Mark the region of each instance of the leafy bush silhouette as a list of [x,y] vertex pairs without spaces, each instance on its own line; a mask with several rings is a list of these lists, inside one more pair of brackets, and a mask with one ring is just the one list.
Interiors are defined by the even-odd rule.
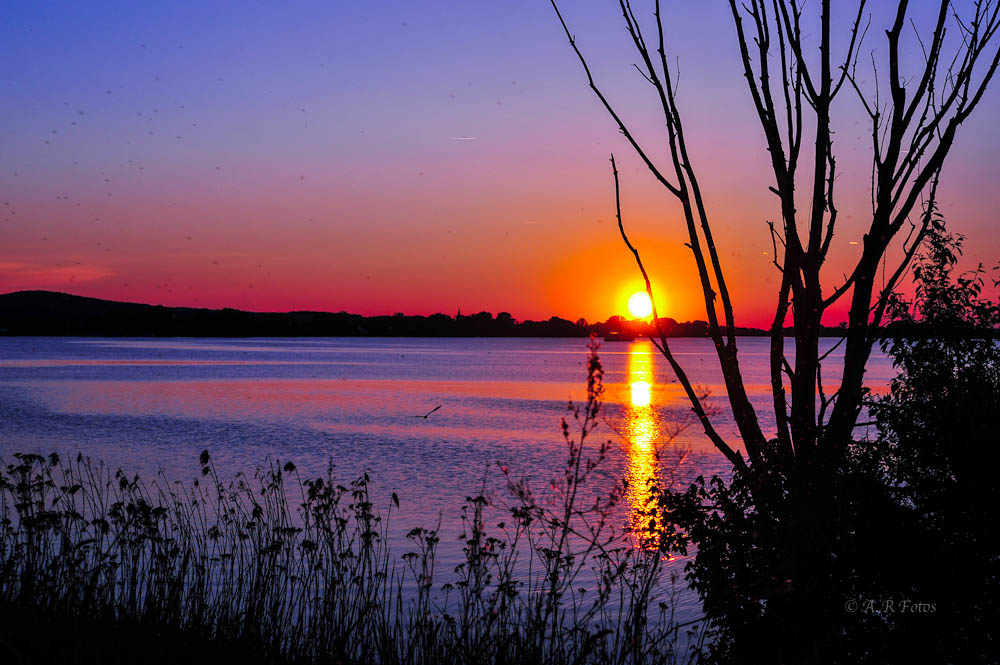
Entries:
[[998,585],[996,482],[997,454],[992,414],[1000,413],[1000,348],[995,341],[1000,309],[982,296],[983,271],[954,276],[962,239],[948,234],[938,222],[929,235],[925,252],[915,264],[916,295],[911,303],[895,295],[890,312],[894,321],[882,346],[899,371],[885,396],[868,398],[867,405],[877,427],[877,437],[847,443],[842,454],[820,456],[790,473],[759,476],[738,470],[731,480],[700,478],[684,491],[665,490],[658,501],[662,521],[672,522],[683,535],[675,544],[680,551],[698,548],[688,568],[688,580],[701,595],[711,632],[704,656],[710,662],[730,663],[897,662],[994,662]]

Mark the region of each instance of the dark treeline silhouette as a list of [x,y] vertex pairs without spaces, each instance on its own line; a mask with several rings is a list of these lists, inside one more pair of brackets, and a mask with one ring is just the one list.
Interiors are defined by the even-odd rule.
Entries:
[[[603,338],[612,333],[640,337],[645,333],[646,323],[613,316],[604,322],[590,323],[583,319],[572,321],[554,316],[544,321],[518,321],[507,312],[446,315],[412,316],[399,313],[389,316],[365,316],[343,312],[298,311],[283,313],[258,313],[227,308],[219,310],[151,305],[103,300],[47,291],[21,291],[0,295],[0,335],[147,336],[183,337],[385,336],[442,337],[586,337],[593,333]],[[681,322],[660,317],[661,328],[671,337],[707,337],[709,325],[704,321]],[[739,327],[738,335],[761,336],[769,333],[757,328]],[[841,336],[842,328],[824,328],[824,335]]]

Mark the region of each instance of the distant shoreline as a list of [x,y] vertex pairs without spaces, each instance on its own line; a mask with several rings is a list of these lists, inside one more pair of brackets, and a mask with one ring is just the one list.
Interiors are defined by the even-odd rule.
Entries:
[[[157,337],[260,338],[307,337],[530,338],[581,338],[594,334],[602,338],[615,333],[643,338],[642,323],[615,316],[603,322],[593,323],[580,319],[575,322],[556,317],[543,321],[518,321],[507,312],[446,315],[410,316],[401,314],[368,317],[342,312],[297,311],[282,313],[261,313],[230,309],[207,309],[162,306],[104,300],[48,291],[21,291],[0,295],[0,336]],[[670,338],[708,338],[708,324],[703,321],[678,322],[668,318],[660,318],[661,326]],[[736,329],[737,336],[768,336],[769,332],[762,329],[741,327]],[[837,327],[823,327],[822,337],[842,337],[845,329]]]

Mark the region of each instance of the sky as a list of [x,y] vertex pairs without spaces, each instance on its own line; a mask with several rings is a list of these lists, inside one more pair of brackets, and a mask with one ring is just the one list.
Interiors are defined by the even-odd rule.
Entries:
[[[623,216],[653,278],[660,314],[682,320],[706,318],[678,205],[640,163],[590,90],[549,3],[542,0],[336,2],[5,3],[0,22],[0,273],[0,292],[45,289],[109,299],[177,306],[230,307],[261,311],[318,310],[366,314],[507,311],[519,319],[562,318],[598,320],[626,312],[627,297],[643,283],[617,232],[609,157],[614,152],[621,172]],[[727,2],[665,3],[669,49],[680,73],[679,92],[694,164],[699,173],[741,325],[768,325],[778,281],[766,221],[778,215],[762,136],[742,76]],[[967,235],[965,268],[996,264],[1000,243],[995,228],[1000,139],[998,84],[961,130],[942,180],[939,201],[951,229]],[[599,82],[658,160],[667,157],[654,96],[632,65],[636,61],[614,2],[565,1],[563,11]],[[856,98],[843,94],[837,113],[838,198],[842,221],[824,278],[831,287],[857,256],[868,203],[869,138]],[[880,53],[885,17],[876,13],[865,50]],[[924,3],[916,3],[915,26],[928,17]],[[824,320],[831,325],[844,317],[836,308]]]

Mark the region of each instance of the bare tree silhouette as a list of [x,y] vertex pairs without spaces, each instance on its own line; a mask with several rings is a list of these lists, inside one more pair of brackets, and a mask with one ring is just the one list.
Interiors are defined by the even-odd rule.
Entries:
[[[910,2],[900,0],[886,35],[886,62],[879,63],[872,52],[875,86],[869,91],[857,77],[858,62],[870,24],[864,0],[852,11],[846,50],[835,57],[832,35],[830,0],[820,1],[818,16],[804,17],[802,3],[795,0],[729,0],[743,73],[767,145],[781,222],[769,222],[775,265],[781,275],[770,333],[770,377],[776,436],[767,437],[744,387],[737,346],[735,311],[696,169],[693,165],[677,100],[676,73],[669,65],[660,1],[654,0],[651,24],[641,23],[628,0],[618,0],[624,24],[640,62],[635,66],[655,91],[663,115],[668,161],[663,167],[636,136],[597,80],[555,0],[550,1],[596,96],[652,175],[680,204],[701,287],[709,329],[725,381],[729,402],[749,460],[717,432],[655,317],[654,342],[673,368],[710,440],[738,469],[750,469],[761,482],[772,471],[787,471],[824,454],[837,454],[848,445],[862,404],[864,372],[891,292],[898,286],[930,226],[936,222],[937,181],[960,126],[978,106],[997,69],[1000,52],[996,49],[1000,2],[977,0],[961,10],[945,0],[938,2],[930,35],[922,35],[908,14]],[[871,217],[857,263],[840,284],[823,286],[820,276],[837,229],[838,213],[835,201],[837,162],[831,125],[832,102],[844,92],[856,95],[869,120],[873,155],[871,170]],[[845,296],[850,299],[842,375],[831,393],[823,380],[819,338],[823,313]],[[924,59],[914,74],[901,72],[900,35],[910,21]],[[887,270],[885,284],[876,289],[877,274],[893,241],[902,242],[901,258]],[[639,253],[626,234],[618,202],[619,231],[642,272],[652,301],[652,289]],[[794,328],[795,357],[785,357],[785,325],[790,316]],[[805,43],[803,21],[818,20],[818,45]],[[796,208],[796,192],[808,190],[807,206]],[[803,133],[812,132],[813,148],[802,151]],[[618,170],[611,159],[617,198],[619,202]]]

